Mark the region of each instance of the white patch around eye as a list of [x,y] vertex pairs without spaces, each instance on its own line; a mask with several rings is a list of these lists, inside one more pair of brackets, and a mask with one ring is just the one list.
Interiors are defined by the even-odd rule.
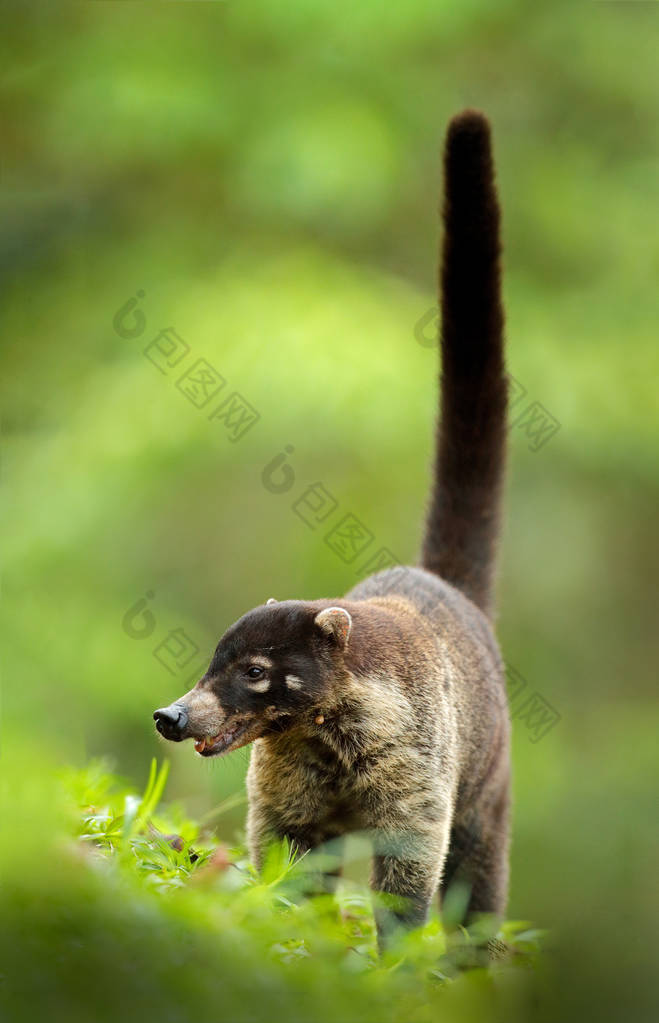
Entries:
[[267,657],[263,655],[251,655],[249,663],[266,669],[271,669],[273,666],[273,662]]
[[252,682],[248,682],[247,685],[248,688],[253,691],[262,693],[267,691],[270,687],[270,681],[267,679],[263,679]]
[[294,690],[298,690],[304,687],[304,681],[293,675],[286,675],[285,678],[285,683],[287,687]]

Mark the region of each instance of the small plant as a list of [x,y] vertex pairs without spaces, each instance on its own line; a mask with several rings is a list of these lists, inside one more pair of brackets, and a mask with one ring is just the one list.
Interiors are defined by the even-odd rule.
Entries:
[[[139,797],[124,780],[112,774],[107,763],[99,760],[80,770],[67,769],[61,777],[78,814],[76,837],[97,860],[157,891],[186,890],[192,898],[210,886],[214,890],[207,903],[214,913],[228,915],[233,925],[275,932],[277,938],[268,945],[268,955],[288,965],[313,957],[320,936],[334,944],[341,960],[350,972],[379,968],[392,972],[406,964],[424,972],[426,982],[444,984],[468,970],[500,967],[502,963],[533,964],[539,950],[543,933],[524,922],[508,921],[497,930],[486,919],[470,928],[452,927],[446,932],[437,916],[416,932],[402,937],[380,962],[377,955],[371,893],[352,885],[340,885],[336,898],[321,894],[309,899],[318,870],[319,859],[300,855],[285,842],[272,844],[260,875],[249,862],[244,847],[219,844],[204,826],[188,819],[178,807],[160,807],[169,772],[168,761],[159,768],[154,758],[143,794]],[[236,802],[232,798],[206,816],[214,819]]]
[[80,815],[77,836],[94,854],[118,861],[124,869],[134,871],[152,886],[162,888],[181,887],[190,879],[194,871],[203,865],[212,855],[213,847],[200,840],[200,828],[175,810],[159,813],[158,809],[169,772],[169,764],[166,760],[159,770],[154,758],[151,765],[148,781],[141,797],[134,793],[125,782],[111,774],[106,763],[101,761],[93,762],[85,769],[75,771],[70,769],[63,773],[63,779]]

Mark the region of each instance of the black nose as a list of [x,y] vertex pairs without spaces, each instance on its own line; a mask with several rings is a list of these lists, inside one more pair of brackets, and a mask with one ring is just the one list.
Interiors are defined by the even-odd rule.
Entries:
[[165,738],[172,741],[181,741],[183,737],[182,733],[188,721],[188,717],[187,712],[182,705],[175,703],[167,707],[156,710],[153,715],[156,725],[157,731]]

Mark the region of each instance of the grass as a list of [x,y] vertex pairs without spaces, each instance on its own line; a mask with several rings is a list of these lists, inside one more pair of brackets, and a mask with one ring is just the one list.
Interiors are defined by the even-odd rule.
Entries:
[[219,842],[214,832],[227,806],[221,806],[204,822],[191,821],[179,806],[160,806],[168,775],[167,762],[158,769],[154,760],[142,795],[98,761],[81,770],[59,770],[55,784],[61,827],[42,839],[41,877],[26,863],[28,877],[17,871],[4,890],[4,918],[11,937],[3,951],[4,978],[12,1009],[22,1016],[22,999],[28,999],[32,1013],[43,1012],[55,1020],[138,1018],[188,1019],[206,1014],[233,1021],[271,1019],[281,1012],[289,1020],[427,1021],[438,1017],[485,1018],[525,996],[539,951],[540,932],[521,922],[506,922],[495,935],[509,949],[503,958],[487,963],[482,950],[484,940],[494,936],[486,920],[472,930],[445,930],[436,914],[424,928],[399,940],[381,959],[377,955],[371,896],[363,885],[343,881],[336,897],[306,895],[318,865],[284,844],[272,847],[260,876],[250,865],[244,847]]

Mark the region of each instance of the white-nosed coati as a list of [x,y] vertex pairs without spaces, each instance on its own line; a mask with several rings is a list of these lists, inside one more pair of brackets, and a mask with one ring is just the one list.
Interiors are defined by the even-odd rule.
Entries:
[[509,727],[502,663],[491,627],[493,575],[505,452],[507,388],[503,354],[499,222],[488,122],[480,113],[467,111],[452,120],[446,140],[443,262],[441,274],[441,404],[435,476],[420,567],[400,567],[376,573],[339,599],[270,601],[246,613],[222,636],[206,674],[188,694],[154,715],[159,733],[175,742],[191,737],[200,756],[212,757],[254,742],[248,775],[250,852],[257,866],[269,839],[287,836],[301,852],[353,831],[368,832],[373,842],[373,889],[401,897],[391,917],[413,926],[424,921],[433,896],[459,877],[470,886],[469,914],[504,912],[508,881]]

